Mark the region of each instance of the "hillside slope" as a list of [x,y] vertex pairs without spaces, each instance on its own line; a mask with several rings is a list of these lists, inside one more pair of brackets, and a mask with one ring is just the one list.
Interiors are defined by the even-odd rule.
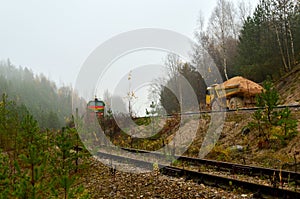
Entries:
[[[292,108],[292,118],[298,120],[298,135],[286,144],[286,146],[281,146],[279,141],[272,135],[268,141],[264,141],[257,129],[250,128],[249,133],[244,133],[244,129],[247,129],[249,122],[254,121],[253,119],[252,112],[233,112],[227,114],[222,133],[218,142],[212,151],[208,154],[206,158],[233,162],[250,164],[274,168],[279,168],[285,165],[285,169],[294,169],[294,166],[290,167],[287,165],[293,165],[294,162],[300,163],[300,119],[299,108]],[[285,75],[274,84],[280,96],[280,104],[300,104],[300,64],[291,71],[291,72]],[[195,141],[191,151],[199,149],[202,141],[201,135],[205,133],[201,129],[200,137]],[[232,150],[237,146],[241,146],[243,149],[242,151]]]
[[[280,139],[284,133],[282,126],[261,126],[265,129],[258,129],[255,123],[249,124],[251,122],[256,122],[253,116],[254,111],[233,111],[226,113],[225,120],[222,132],[215,146],[205,158],[223,161],[240,163],[241,164],[255,165],[272,168],[279,168],[295,170],[295,162],[300,165],[300,108],[291,108],[291,118],[298,121],[297,133],[299,134],[283,143]],[[207,130],[210,124],[211,114],[207,113],[199,115],[188,115],[180,121],[179,118],[169,118],[165,121],[159,121],[161,132],[158,134],[163,137],[158,137],[141,142],[124,143],[124,144],[143,148],[141,149],[151,150],[162,147],[166,143],[170,143],[174,138],[174,132],[180,133],[181,145],[186,146],[188,138],[191,138],[192,133],[196,131],[196,136],[193,141],[188,150],[184,155],[198,157],[204,137],[207,136]],[[300,104],[300,64],[289,73],[285,75],[274,84],[280,96],[280,104]],[[150,126],[141,126],[141,129],[148,131]],[[180,123],[180,131],[178,129]]]
[[275,83],[276,88],[278,91],[280,95],[281,103],[284,104],[300,104],[300,64],[292,70],[292,71],[285,75],[281,78]]
[[[271,145],[271,147],[260,147],[261,143],[261,139],[257,130],[251,129],[250,133],[246,135],[243,135],[243,130],[253,118],[251,113],[236,113],[228,114],[226,120],[222,134],[217,146],[208,157],[216,160],[220,155],[227,156],[223,160],[231,161],[241,163],[245,162],[251,164],[269,167],[280,167],[283,165],[293,165],[294,162],[300,163],[300,119],[299,108],[292,108],[292,118],[298,120],[298,128],[297,126],[298,135],[288,142],[286,146],[274,147],[274,143],[272,148],[272,142],[278,142],[273,136],[269,142],[270,143],[262,143]],[[300,105],[300,63],[298,66],[275,82],[275,87],[279,94],[280,98],[280,104]],[[237,145],[241,145],[246,150],[242,152],[234,152],[229,149]]]

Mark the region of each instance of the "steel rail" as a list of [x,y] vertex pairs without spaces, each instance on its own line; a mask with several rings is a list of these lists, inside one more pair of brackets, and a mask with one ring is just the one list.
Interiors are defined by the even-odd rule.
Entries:
[[[185,162],[191,165],[198,166],[204,166],[209,167],[207,166],[213,167],[220,171],[220,170],[225,171],[229,171],[233,174],[244,174],[250,176],[268,176],[273,178],[275,176],[282,179],[282,181],[287,182],[293,181],[298,182],[298,180],[300,184],[300,173],[278,169],[265,168],[263,167],[246,165],[219,161],[206,159],[194,158],[191,157],[174,155],[173,158],[183,162]],[[165,154],[161,154],[161,153],[143,150],[128,148],[120,147],[124,150],[137,153],[148,153],[155,156],[159,158],[165,158],[166,156]]]
[[[229,109],[216,110],[210,111],[204,111],[192,112],[178,113],[174,115],[196,115],[201,114],[219,113],[235,112],[248,111],[254,111],[258,110],[267,108],[265,107],[250,107],[252,108],[247,108],[231,109],[227,110]],[[293,108],[300,108],[300,104],[295,105],[291,104],[292,105],[279,105],[273,108],[276,109]],[[173,117],[175,116],[173,115],[169,114],[171,115],[163,115],[166,117]]]
[[[221,187],[222,188],[227,188],[231,190],[239,188],[258,194],[264,195],[265,196],[269,196],[281,198],[300,198],[300,192],[291,191],[291,190],[282,189],[264,185],[242,181],[235,179],[220,176],[199,172],[187,170],[175,167],[158,164],[161,173],[166,175],[178,177],[184,177],[188,180],[192,180],[198,183],[202,183],[209,186]],[[153,169],[154,163],[136,159],[115,155],[110,153],[98,152],[97,155],[103,157],[123,162],[124,161],[133,165],[140,167],[145,167],[149,169]]]

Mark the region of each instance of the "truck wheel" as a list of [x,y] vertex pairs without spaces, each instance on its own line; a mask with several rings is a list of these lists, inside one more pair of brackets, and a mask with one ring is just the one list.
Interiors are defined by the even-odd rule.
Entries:
[[234,110],[240,108],[241,108],[245,105],[243,105],[243,100],[241,98],[237,97],[233,97],[232,99],[231,97],[229,104],[229,108],[230,110]]
[[212,103],[211,108],[212,111],[220,111],[221,108],[218,102],[216,101],[218,100],[214,100]]
[[226,102],[222,102],[222,98],[221,100],[215,100],[212,102],[211,109],[213,111],[226,111],[227,109],[226,105],[224,103]]

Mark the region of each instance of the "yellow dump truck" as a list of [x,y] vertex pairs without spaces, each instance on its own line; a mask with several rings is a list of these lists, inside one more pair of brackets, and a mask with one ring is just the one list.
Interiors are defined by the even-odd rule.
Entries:
[[206,104],[207,108],[215,110],[226,109],[235,109],[255,106],[256,102],[255,100],[255,96],[263,91],[263,87],[256,83],[240,76],[236,76],[226,81],[221,84],[215,84],[208,87],[206,93]]

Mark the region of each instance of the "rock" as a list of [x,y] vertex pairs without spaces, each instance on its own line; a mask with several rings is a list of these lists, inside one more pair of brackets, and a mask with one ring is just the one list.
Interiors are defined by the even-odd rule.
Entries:
[[250,129],[247,127],[246,127],[242,129],[242,135],[244,136],[249,134],[250,133]]
[[[131,174],[119,172],[119,174],[115,176],[113,181],[109,169],[101,164],[97,164],[89,168],[89,169],[85,174],[84,186],[88,189],[92,199],[105,198],[217,198],[215,199],[228,198],[232,199],[237,198],[242,198],[240,193],[228,192],[220,188],[212,187],[190,181],[183,178],[173,178],[160,174],[154,177],[153,172],[148,174]],[[95,172],[100,170],[104,172]]]
[[229,148],[233,151],[235,150],[241,152],[243,151],[244,147],[240,145],[236,145]]

